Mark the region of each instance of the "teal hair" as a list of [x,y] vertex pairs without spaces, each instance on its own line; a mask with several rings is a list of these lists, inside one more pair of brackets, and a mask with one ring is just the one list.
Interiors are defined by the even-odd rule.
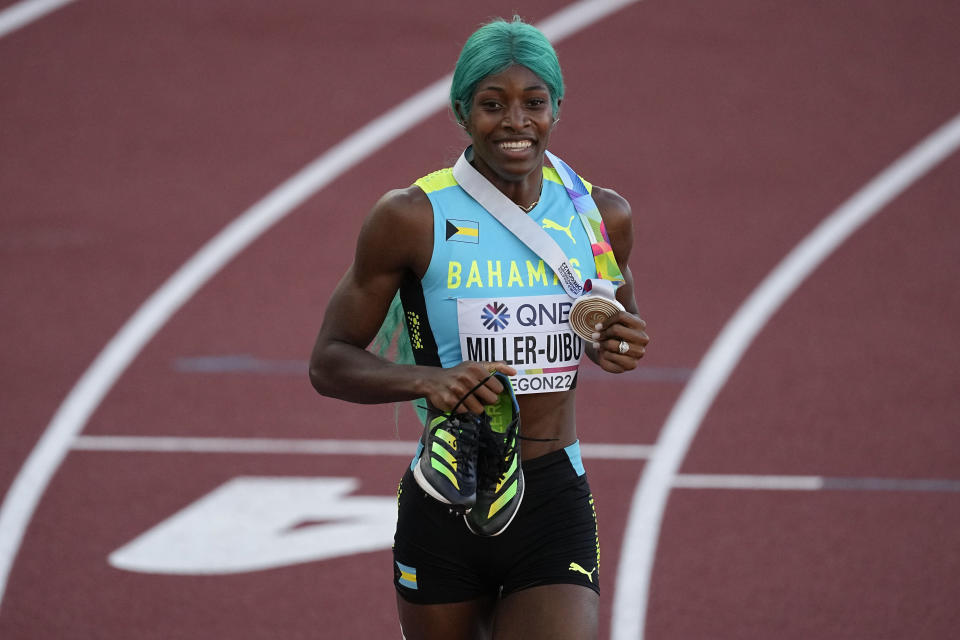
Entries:
[[[398,292],[393,299],[379,331],[370,346],[371,352],[385,359],[401,364],[415,364],[412,347],[410,341],[404,310]],[[413,401],[413,406],[421,422],[426,420],[426,411],[423,399]]]
[[558,110],[559,102],[564,96],[564,85],[562,73],[556,53],[550,42],[540,30],[515,16],[512,22],[497,19],[482,26],[469,37],[462,50],[455,69],[450,90],[450,100],[455,116],[457,103],[461,104],[462,116],[468,117],[476,86],[485,77],[499,73],[516,64],[526,67],[544,81],[549,91],[554,115]]

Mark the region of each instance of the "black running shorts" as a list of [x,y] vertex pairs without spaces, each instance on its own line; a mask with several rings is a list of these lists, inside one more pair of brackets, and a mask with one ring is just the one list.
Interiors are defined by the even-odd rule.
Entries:
[[448,506],[425,494],[417,484],[409,468],[401,480],[398,497],[399,512],[394,548],[394,585],[403,598],[416,604],[436,604],[466,601],[485,596],[509,593],[531,587],[550,584],[577,584],[599,592],[599,547],[593,498],[580,459],[579,443],[521,463],[527,486],[518,513],[506,531],[495,537],[479,537],[469,531],[462,517],[452,514]]

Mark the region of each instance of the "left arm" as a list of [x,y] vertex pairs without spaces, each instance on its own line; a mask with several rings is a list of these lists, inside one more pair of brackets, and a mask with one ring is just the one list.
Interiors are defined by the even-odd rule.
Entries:
[[[649,338],[645,332],[646,324],[639,316],[634,291],[633,277],[628,264],[633,242],[633,231],[630,205],[622,196],[611,190],[594,187],[592,194],[603,219],[616,260],[624,277],[624,284],[617,289],[616,296],[625,309],[607,319],[594,335],[594,343],[586,345],[587,356],[607,372],[620,373],[636,368],[638,360],[643,357]],[[622,355],[618,348],[622,340],[629,344],[629,350]]]

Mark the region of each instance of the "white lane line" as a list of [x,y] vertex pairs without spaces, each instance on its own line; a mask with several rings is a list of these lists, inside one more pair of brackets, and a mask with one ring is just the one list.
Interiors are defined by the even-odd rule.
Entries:
[[389,455],[412,456],[416,449],[416,441],[386,440],[285,439],[265,438],[133,436],[99,436],[83,435],[76,438],[73,444],[73,450],[107,452],[213,453],[276,454],[378,455]]
[[[308,360],[277,360],[261,358],[248,354],[231,354],[227,355],[179,357],[175,359],[172,366],[174,370],[185,373],[215,373],[247,373],[277,375],[291,375],[302,376],[308,367]],[[622,373],[611,381],[609,374],[598,368],[588,367],[578,372],[578,380],[603,380],[608,383],[613,382],[684,382],[689,379],[692,372],[691,368],[646,366]]]
[[649,459],[653,453],[653,446],[648,445],[626,444],[588,443],[580,443],[581,451],[584,457],[594,459],[618,460],[616,459],[627,460],[635,459],[642,460]]
[[[395,456],[410,458],[416,449],[416,441],[388,440],[271,438],[148,436],[132,436],[80,435],[74,442],[72,450],[105,453],[149,453],[297,455]],[[960,480],[940,479],[860,478],[826,478],[818,476],[788,476],[732,474],[680,474],[674,478],[673,489],[725,490],[804,491],[839,490],[878,491],[919,491],[960,492]],[[581,443],[581,451],[585,460],[648,460],[653,453],[653,446],[607,443]]]
[[858,477],[784,476],[759,475],[694,474],[680,474],[675,477],[673,488],[686,489],[721,490],[768,490],[791,491],[852,491],[875,492],[920,492],[953,493],[960,492],[960,480],[945,478],[892,478]]
[[675,404],[659,436],[655,453],[644,469],[633,498],[618,567],[613,606],[612,640],[635,640],[643,637],[651,577],[658,538],[668,494],[691,442],[713,401],[753,339],[794,290],[841,244],[858,228],[913,183],[955,151],[960,143],[960,118],[959,114],[898,159],[829,216],[784,258],[741,306],[714,341]]
[[[255,239],[294,209],[342,174],[417,124],[445,107],[450,79],[447,75],[368,124],[327,151],[242,214],[203,247],[159,288],[134,314],[99,354],[68,394],[15,478],[0,509],[0,601],[1,605],[11,569],[27,526],[50,480],[62,462],[74,440],[112,386],[146,344],[187,300],[216,273]],[[552,40],[557,41],[638,0],[581,0],[548,17],[539,25]]]
[[[75,438],[72,449],[78,451],[111,453],[120,452],[214,454],[394,456],[410,458],[416,448],[416,441],[387,440],[272,438],[149,436],[82,435]],[[854,477],[828,478],[817,476],[786,476],[730,474],[680,474],[674,478],[673,489],[818,491],[827,490],[960,492],[960,480],[945,479],[863,478]],[[590,460],[649,460],[655,449],[648,445],[609,443],[580,443],[583,457]]]
[[[214,454],[396,456],[410,458],[416,449],[416,441],[392,440],[270,438],[150,436],[82,435],[76,438],[72,448],[76,451],[111,453],[159,453]],[[880,478],[757,475],[735,474],[680,474],[675,477],[673,484],[674,489],[812,491],[829,490],[960,492],[960,480],[946,479]],[[647,460],[653,455],[654,447],[646,445],[607,443],[580,443],[583,457],[590,460]]]
[[74,2],[76,0],[25,0],[0,11],[0,38],[30,23],[67,4]]
[[[74,439],[73,450],[112,452],[153,452],[295,454],[366,455],[395,455],[411,457],[416,449],[416,441],[378,440],[299,439],[139,436],[103,436],[83,435]],[[584,458],[614,460],[645,460],[652,454],[652,448],[644,445],[603,443],[581,443],[581,450]]]
[[818,491],[824,489],[824,478],[815,476],[786,476],[750,475],[694,474],[681,474],[674,477],[673,488],[696,489],[758,490]]

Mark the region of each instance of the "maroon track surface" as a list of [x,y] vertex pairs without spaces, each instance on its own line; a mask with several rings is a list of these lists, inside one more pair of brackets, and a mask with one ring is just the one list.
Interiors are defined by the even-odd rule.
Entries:
[[[299,169],[364,124],[449,71],[463,40],[485,17],[512,13],[517,3],[426,3],[420,6],[305,1],[158,3],[89,0],[72,4],[0,40],[0,383],[0,487],[8,488],[62,400],[111,337],[154,290],[222,227]],[[776,263],[838,205],[926,135],[960,112],[960,4],[947,1],[766,2],[649,0],[630,7],[558,44],[569,90],[552,148],[589,180],[621,191],[634,206],[636,238],[631,266],[652,342],[642,366],[653,373],[693,369],[725,322]],[[953,155],[894,201],[827,260],[773,318],[747,353],[702,424],[681,470],[686,473],[960,480],[960,351],[953,337],[960,322],[960,157]],[[353,476],[363,495],[391,496],[405,459],[338,456],[72,451],[59,469],[32,519],[0,607],[0,638],[398,638],[389,550],[231,576],[166,576],[120,571],[107,563],[110,552],[236,476]],[[647,626],[648,638],[946,638],[960,626],[960,493],[953,491],[737,491],[678,489],[671,493],[658,548]],[[380,194],[451,162],[464,142],[447,113],[434,116],[320,192],[234,260],[178,312],[128,369],[83,430],[86,435],[392,439],[392,408],[355,406],[317,397],[303,375],[245,372],[187,373],[174,366],[179,358],[249,354],[266,361],[305,361],[332,288],[348,263],[362,216]],[[683,385],[675,377],[587,374],[580,383],[581,437],[585,442],[653,444]],[[613,590],[627,511],[643,462],[587,460],[600,522],[603,559],[602,638],[609,634]],[[537,0],[519,8],[535,22],[560,6]],[[399,437],[417,438],[417,425],[404,413]]]

